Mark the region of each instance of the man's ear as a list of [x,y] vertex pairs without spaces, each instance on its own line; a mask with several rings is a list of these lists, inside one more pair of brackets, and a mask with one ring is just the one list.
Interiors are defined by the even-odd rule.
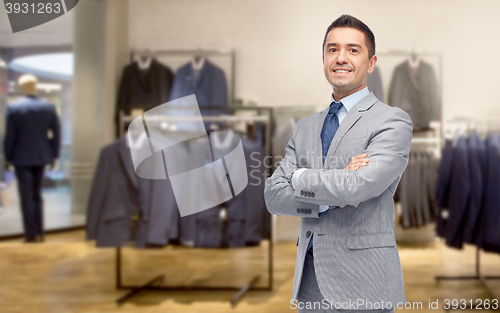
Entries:
[[375,55],[373,55],[369,62],[369,64],[368,73],[372,73],[375,67],[375,65],[377,61],[377,56]]

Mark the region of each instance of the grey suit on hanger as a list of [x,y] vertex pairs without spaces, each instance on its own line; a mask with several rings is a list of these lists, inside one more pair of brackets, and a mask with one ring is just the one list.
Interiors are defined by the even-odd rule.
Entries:
[[[136,240],[136,247],[143,248],[149,244],[160,245],[167,245],[171,225],[177,212],[177,208],[170,180],[153,180],[140,178],[135,174],[129,148],[126,143],[126,138],[123,136],[101,149],[101,150],[89,198],[87,213],[87,240],[95,239],[97,247],[120,247],[125,241]],[[139,213],[134,228],[132,217]],[[131,229],[136,229],[135,235]]]
[[[301,217],[292,300],[298,299],[306,252],[310,237],[313,237],[315,271],[319,288],[325,299],[341,302],[360,299],[365,301],[391,303],[393,308],[406,301],[400,260],[394,236],[394,193],[408,162],[412,135],[412,122],[408,114],[398,108],[393,108],[383,103],[371,93],[358,102],[347,114],[335,135],[323,165],[322,160],[321,128],[328,109],[300,120],[297,124],[286,148],[286,156],[272,176],[267,179],[264,194],[268,210],[273,214]],[[367,152],[370,163],[356,171],[344,169],[352,157]],[[309,168],[299,178],[295,190],[287,181],[287,176],[297,168]],[[330,209],[319,215],[319,205],[329,205]]]
[[389,92],[388,104],[402,109],[410,115],[415,129],[428,128],[430,120],[441,120],[441,104],[438,97],[438,86],[434,70],[431,64],[421,60],[415,77],[412,75],[408,61],[403,62],[395,68],[391,81]]

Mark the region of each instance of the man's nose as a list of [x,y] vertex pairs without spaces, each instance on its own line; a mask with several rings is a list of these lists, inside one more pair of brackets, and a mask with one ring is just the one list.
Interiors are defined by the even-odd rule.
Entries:
[[347,52],[343,50],[341,50],[341,52],[340,50],[337,58],[336,61],[337,64],[344,64],[348,63]]

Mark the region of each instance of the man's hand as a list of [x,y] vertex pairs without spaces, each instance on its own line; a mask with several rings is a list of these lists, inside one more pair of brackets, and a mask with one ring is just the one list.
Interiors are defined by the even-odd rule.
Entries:
[[365,153],[352,158],[350,162],[345,169],[349,169],[355,171],[362,167],[366,166],[369,161],[370,161],[367,157],[366,159],[367,154]]
[[10,163],[9,162],[5,162],[4,166],[5,170],[10,171]]

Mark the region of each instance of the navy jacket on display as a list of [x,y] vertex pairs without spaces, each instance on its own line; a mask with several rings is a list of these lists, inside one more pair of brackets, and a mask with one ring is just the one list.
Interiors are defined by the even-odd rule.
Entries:
[[222,69],[215,65],[206,58],[203,66],[197,75],[194,74],[192,67],[191,62],[184,65],[177,70],[171,92],[170,96],[170,100],[173,100],[194,94],[195,94],[199,107],[200,105],[202,115],[215,115],[220,112],[211,110],[207,112],[207,110],[203,110],[203,107],[210,106],[224,106],[228,105],[228,92],[226,78]]
[[451,140],[446,140],[444,146],[442,153],[442,159],[441,163],[439,167],[438,179],[436,184],[435,195],[435,199],[439,212],[437,217],[436,226],[436,232],[438,236],[444,238],[446,233],[447,220],[443,216],[443,210],[448,209],[448,200],[449,196],[451,179],[453,156],[453,148]]
[[450,189],[449,208],[450,214],[448,220],[446,232],[446,244],[451,247],[462,248],[463,240],[462,236],[468,204],[468,201],[471,190],[471,184],[468,157],[469,159],[469,151],[464,137],[460,136],[458,139],[456,148],[454,150],[454,154],[452,166],[452,173]]
[[479,145],[481,138],[476,134],[470,134],[467,140],[469,155],[469,165],[471,184],[471,190],[469,199],[467,212],[464,223],[464,242],[469,243],[475,243],[475,238],[476,226],[481,208],[482,204],[483,188],[483,177],[481,166]]
[[500,212],[499,208],[500,198],[500,194],[499,190],[500,184],[500,136],[492,134],[488,137],[487,144],[487,166],[488,166],[486,190],[487,194],[485,206],[484,219],[485,223],[483,248],[488,251],[498,251],[498,247],[500,247],[500,232],[498,226],[500,222]]

